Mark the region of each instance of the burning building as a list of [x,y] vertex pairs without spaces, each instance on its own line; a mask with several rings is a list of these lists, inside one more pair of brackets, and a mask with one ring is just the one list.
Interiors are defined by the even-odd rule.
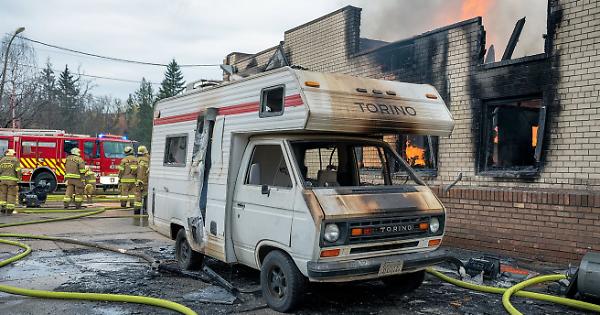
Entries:
[[[234,67],[236,76],[245,76],[287,65],[296,65],[313,71],[338,72],[359,76],[435,85],[446,102],[456,121],[455,133],[449,138],[409,135],[385,135],[386,139],[417,169],[443,200],[448,208],[447,243],[547,261],[576,261],[588,250],[600,250],[600,44],[600,1],[550,0],[547,7],[547,23],[543,53],[516,58],[512,56],[525,20],[518,20],[500,61],[496,61],[490,48],[486,49],[486,29],[480,17],[468,19],[395,42],[384,42],[360,37],[361,8],[348,6],[286,31],[282,43],[254,54],[232,53],[226,56],[225,63]],[[460,172],[464,178],[447,194],[443,194],[443,187],[454,180]],[[364,152],[364,163],[368,164],[368,152]]]

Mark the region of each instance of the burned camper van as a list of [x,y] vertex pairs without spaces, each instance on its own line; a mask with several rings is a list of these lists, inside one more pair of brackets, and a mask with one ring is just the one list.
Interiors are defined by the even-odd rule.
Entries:
[[438,249],[444,235],[445,210],[440,201],[402,158],[382,138],[382,134],[397,133],[449,136],[454,124],[451,115],[437,91],[431,86],[306,71],[285,67],[199,91],[192,91],[158,102],[155,112],[149,185],[149,207],[150,223],[155,230],[176,240],[176,257],[182,268],[196,268],[206,255],[227,263],[238,263],[260,270],[263,294],[270,307],[279,311],[291,310],[301,299],[306,282],[329,281],[337,282],[381,278],[384,282],[411,290],[423,282],[424,269],[445,259],[444,251]]

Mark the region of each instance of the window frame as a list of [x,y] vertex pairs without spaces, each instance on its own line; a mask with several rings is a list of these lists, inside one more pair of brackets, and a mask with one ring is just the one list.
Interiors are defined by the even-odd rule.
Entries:
[[[92,140],[87,140],[83,142],[83,153],[84,157],[90,159],[97,158],[97,152],[96,142]],[[88,154],[86,154],[86,144],[89,144],[87,143],[91,143],[91,152],[88,156]]]
[[[63,139],[62,142],[63,147],[62,154],[64,154],[66,156],[70,155],[71,153],[70,151],[75,148],[80,148],[80,140],[74,139]],[[71,147],[68,151],[66,150],[67,146],[67,142],[72,143],[76,143],[76,146]]]
[[[544,95],[539,94],[520,97],[482,100],[481,107],[481,124],[479,130],[479,143],[478,148],[476,174],[481,176],[485,176],[497,178],[533,178],[539,176],[541,169],[540,165],[543,149],[547,108]],[[521,166],[508,168],[494,167],[488,167],[486,158],[488,149],[490,133],[490,129],[492,122],[491,116],[489,114],[489,106],[496,106],[533,100],[540,100],[540,104],[538,116],[538,126],[536,142],[537,144],[534,151],[534,164],[527,166]]]
[[[285,106],[286,88],[285,84],[280,84],[261,89],[260,95],[259,110],[259,117],[262,118],[280,116],[284,114],[285,110]],[[281,88],[282,92],[281,111],[275,112],[265,112],[266,104],[265,94],[270,91],[275,90]]]
[[[186,133],[181,133],[179,134],[170,134],[165,136],[165,144],[163,156],[163,166],[170,167],[186,167],[187,163],[187,159],[188,141],[189,135]],[[185,140],[184,158],[183,156],[184,163],[167,163],[166,160],[167,155],[169,146],[169,139],[177,138],[181,138],[182,136]]]
[[247,161],[243,175],[243,180],[242,185],[250,187],[262,187],[262,185],[255,185],[249,183],[250,170],[255,152],[258,146],[279,146],[282,154],[283,160],[286,165],[288,171],[288,175],[290,179],[291,186],[290,187],[270,185],[266,185],[270,188],[274,188],[282,190],[289,190],[294,189],[296,180],[295,177],[295,172],[293,171],[291,163],[288,159],[285,146],[281,143],[265,142],[257,142],[259,143],[254,143],[251,149],[252,151]]

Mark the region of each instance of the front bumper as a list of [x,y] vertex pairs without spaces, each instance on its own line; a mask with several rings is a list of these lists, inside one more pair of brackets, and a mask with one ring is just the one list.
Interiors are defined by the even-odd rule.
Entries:
[[402,273],[407,272],[417,271],[433,265],[438,264],[446,260],[448,256],[445,250],[438,249],[433,251],[385,256],[370,258],[329,262],[325,261],[311,261],[307,262],[307,271],[309,278],[316,280],[334,280],[344,278],[349,278],[348,280],[372,278],[377,277],[382,263],[387,262],[403,261]]

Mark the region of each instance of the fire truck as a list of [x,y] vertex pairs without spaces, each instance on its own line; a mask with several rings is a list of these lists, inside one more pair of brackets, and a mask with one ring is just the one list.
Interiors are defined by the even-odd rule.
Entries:
[[79,148],[86,163],[97,175],[97,184],[107,188],[118,184],[118,166],[124,155],[123,151],[126,146],[137,147],[137,143],[121,136],[99,134],[96,138],[88,135],[69,134],[62,130],[20,129],[6,129],[0,128],[0,155],[8,149],[14,149],[19,160],[23,175],[21,183],[26,184],[32,183],[36,185],[42,181],[50,184],[50,191],[55,191],[59,185],[64,184],[65,166],[66,157],[73,148]]

